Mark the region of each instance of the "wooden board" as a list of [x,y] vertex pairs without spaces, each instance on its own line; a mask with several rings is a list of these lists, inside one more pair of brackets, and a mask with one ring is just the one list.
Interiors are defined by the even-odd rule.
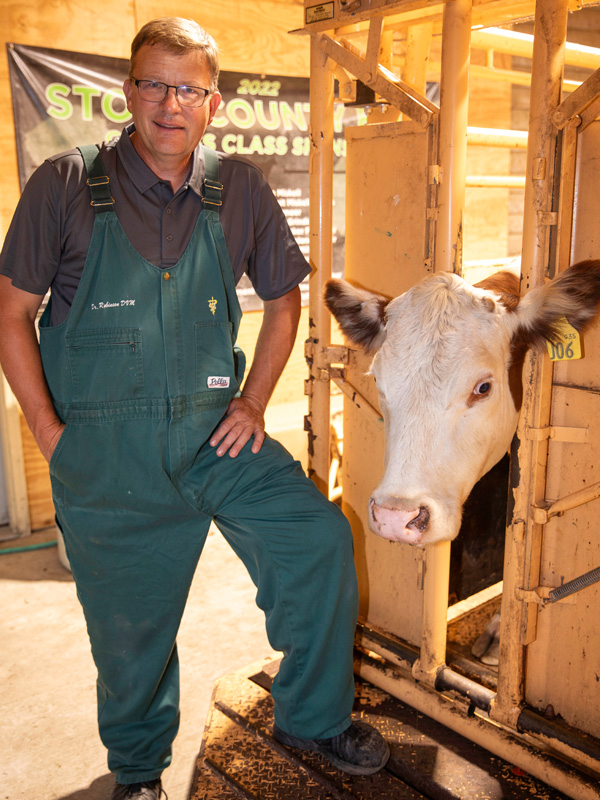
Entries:
[[21,433],[27,490],[29,512],[32,531],[48,527],[54,524],[54,512],[48,466],[37,445],[21,412]]

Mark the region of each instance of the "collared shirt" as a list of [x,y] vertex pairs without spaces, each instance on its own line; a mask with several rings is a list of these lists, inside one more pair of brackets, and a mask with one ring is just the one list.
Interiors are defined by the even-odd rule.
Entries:
[[[0,257],[0,274],[8,276],[16,287],[40,295],[52,290],[52,325],[60,324],[66,317],[79,282],[89,247],[94,220],[83,161],[76,149],[46,160],[32,176],[26,186],[10,226]],[[311,271],[295,241],[282,211],[260,169],[244,159],[219,153],[220,180],[224,187],[220,217],[237,284],[245,272],[262,300],[276,299],[292,289]],[[202,207],[202,186],[204,178],[204,160],[200,146],[193,155],[188,179],[174,195],[168,182],[157,177],[136,152],[130,139],[134,126],[128,126],[119,139],[101,147],[102,158],[109,177],[117,215],[132,245],[144,258],[160,268],[171,268],[185,251]]]

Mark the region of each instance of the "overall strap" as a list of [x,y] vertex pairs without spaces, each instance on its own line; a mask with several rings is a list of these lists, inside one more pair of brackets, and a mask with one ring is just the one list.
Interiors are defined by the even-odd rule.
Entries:
[[203,150],[205,165],[205,176],[203,184],[203,200],[205,207],[209,206],[209,210],[218,212],[218,208],[222,205],[221,194],[223,187],[219,180],[219,164],[216,152],[203,144]]
[[109,184],[109,179],[100,154],[99,148],[95,145],[86,145],[77,148],[81,153],[87,173],[87,184],[90,190],[91,198],[90,205],[92,205],[96,214],[111,212],[115,211],[113,207],[115,202],[111,194]]

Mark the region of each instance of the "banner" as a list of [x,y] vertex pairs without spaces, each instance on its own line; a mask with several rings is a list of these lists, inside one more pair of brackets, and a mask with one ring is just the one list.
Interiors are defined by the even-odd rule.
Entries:
[[[126,106],[122,85],[128,74],[128,60],[9,43],[7,47],[14,115],[20,185],[22,189],[31,174],[45,158],[85,143],[100,143],[118,135],[131,118]],[[303,253],[308,259],[309,237],[308,229],[309,183],[308,173],[309,135],[309,79],[221,71],[219,86],[223,101],[203,140],[206,145],[229,154],[238,154],[259,166],[272,187]],[[335,276],[343,273],[344,249],[344,217],[345,145],[343,126],[362,122],[362,111],[337,106],[334,121],[334,207],[333,266]],[[237,287],[243,310],[260,308],[260,303],[245,276]],[[302,287],[304,303],[307,289],[305,281]]]

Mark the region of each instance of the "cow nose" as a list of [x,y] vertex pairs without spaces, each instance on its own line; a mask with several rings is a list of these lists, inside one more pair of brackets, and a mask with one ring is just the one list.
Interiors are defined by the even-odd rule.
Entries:
[[423,532],[426,528],[429,522],[430,516],[429,510],[425,507],[420,507],[418,515],[408,522],[406,527],[410,529],[417,530]]
[[380,505],[371,498],[369,505],[370,515],[370,528],[377,534],[389,540],[414,544],[420,544],[430,519],[430,510],[424,506],[417,506],[407,509],[395,504],[385,505]]

